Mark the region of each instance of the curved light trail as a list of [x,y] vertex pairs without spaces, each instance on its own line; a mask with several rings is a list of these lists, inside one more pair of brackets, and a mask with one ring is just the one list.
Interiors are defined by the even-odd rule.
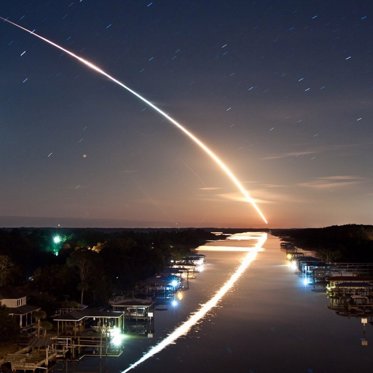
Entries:
[[215,307],[222,298],[234,285],[240,277],[254,260],[267,239],[267,233],[263,233],[259,236],[253,237],[258,240],[254,247],[245,250],[249,252],[245,257],[242,262],[233,274],[215,294],[212,298],[205,303],[183,323],[164,339],[154,346],[137,361],[124,370],[120,373],[126,373],[133,369],[158,353],[171,344],[173,344],[179,337],[186,335],[195,324],[199,321],[214,307]]
[[128,91],[165,118],[175,126],[204,151],[219,167],[236,187],[245,199],[256,211],[262,220],[267,224],[269,223],[264,215],[257,205],[255,201],[244,187],[240,181],[222,159],[202,141],[181,124],[151,102],[135,91],[100,68],[91,62],[66,49],[50,40],[36,33],[5,18],[0,17],[1,20],[18,28],[34,36],[67,54],[92,70],[104,76],[111,81]]

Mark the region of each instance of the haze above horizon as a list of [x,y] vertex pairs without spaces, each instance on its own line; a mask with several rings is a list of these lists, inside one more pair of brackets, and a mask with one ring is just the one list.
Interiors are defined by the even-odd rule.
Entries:
[[[322,1],[304,4],[291,1],[271,2],[190,1],[187,5],[169,0],[159,2],[140,1],[125,3],[114,1],[51,2],[31,0],[3,0],[1,14],[91,60],[140,92],[197,134],[232,167],[270,221],[270,227],[310,227],[352,223],[371,224],[373,220],[373,125],[372,87],[373,69],[373,8],[367,5],[341,0],[336,7]],[[215,227],[264,227],[255,212],[251,211],[217,168],[203,154],[160,118],[135,99],[71,61],[68,57],[48,47],[8,25],[1,24],[1,49],[0,167],[2,174],[0,193],[0,226],[21,226],[28,222],[33,225],[114,226]]]

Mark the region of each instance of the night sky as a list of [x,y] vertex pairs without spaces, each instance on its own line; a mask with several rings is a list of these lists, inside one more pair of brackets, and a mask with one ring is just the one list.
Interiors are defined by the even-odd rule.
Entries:
[[[79,0],[73,1],[1,0],[0,14],[56,42],[93,62],[146,97],[182,123],[202,139],[228,163],[256,200],[273,227],[321,226],[350,223],[373,224],[373,1],[316,1],[142,0]],[[244,203],[233,185],[200,149],[168,122],[129,93],[34,37],[8,24],[0,22],[0,226],[97,226],[108,227],[181,226],[262,227],[263,223],[251,206]]]

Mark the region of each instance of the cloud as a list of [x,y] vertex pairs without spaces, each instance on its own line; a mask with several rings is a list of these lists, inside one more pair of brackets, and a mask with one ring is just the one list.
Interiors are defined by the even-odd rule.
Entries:
[[355,176],[347,175],[334,175],[336,176],[320,177],[316,178],[316,179],[305,182],[299,183],[298,186],[314,189],[323,190],[341,188],[345,188],[351,186],[360,184],[363,182],[363,178]]
[[[273,204],[294,203],[302,203],[305,201],[295,196],[291,193],[282,193],[274,192],[262,189],[260,190],[258,189],[250,192],[251,195],[257,204],[262,205]],[[243,203],[247,203],[243,196],[238,193],[233,192],[231,193],[225,193],[217,194],[217,197],[227,200],[232,201]]]
[[[345,156],[349,154],[353,150],[357,148],[361,149],[364,147],[371,147],[372,143],[368,142],[364,144],[360,143],[342,144],[334,144],[322,146],[314,149],[301,150],[274,154],[261,158],[264,160],[276,160],[290,158],[295,158],[315,155],[323,153],[340,151],[339,155],[343,155]],[[297,147],[307,147],[307,145],[303,144],[304,145],[298,144]]]
[[271,184],[266,183],[268,184],[263,184],[262,187],[265,188],[271,188],[269,189],[278,188],[288,188],[288,186],[286,185],[281,184],[277,184],[269,183]]
[[289,158],[295,158],[304,156],[309,155],[313,155],[319,153],[318,151],[299,151],[297,152],[290,152],[268,156],[261,158],[264,160],[273,160]]

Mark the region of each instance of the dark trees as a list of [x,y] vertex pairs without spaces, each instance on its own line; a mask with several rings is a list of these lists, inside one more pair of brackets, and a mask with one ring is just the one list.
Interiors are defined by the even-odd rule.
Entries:
[[0,306],[0,343],[3,342],[7,342],[12,341],[18,336],[19,330],[19,326],[18,326],[16,321],[13,317],[9,316],[7,308],[4,306]]

